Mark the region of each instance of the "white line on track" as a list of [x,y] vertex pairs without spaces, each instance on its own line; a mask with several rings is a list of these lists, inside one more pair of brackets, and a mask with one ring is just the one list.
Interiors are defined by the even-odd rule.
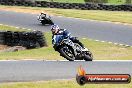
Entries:
[[[30,59],[27,59],[23,60],[0,60],[0,62],[7,62],[12,61],[10,62],[14,61],[12,62],[17,61],[38,61],[51,62],[71,62],[73,61],[63,60],[38,60]],[[80,60],[76,60],[72,62],[132,62],[132,60],[98,60],[88,61]]]

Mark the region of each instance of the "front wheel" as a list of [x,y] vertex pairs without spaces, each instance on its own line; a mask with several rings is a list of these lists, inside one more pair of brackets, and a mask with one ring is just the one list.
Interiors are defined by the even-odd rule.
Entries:
[[45,25],[47,23],[45,21],[41,21],[42,25]]
[[62,56],[68,60],[70,61],[74,61],[75,59],[75,57],[73,51],[70,47],[66,46],[64,46],[60,48],[59,52],[61,55]]
[[93,56],[91,52],[89,51],[85,53],[84,58],[85,61],[92,61],[93,60]]

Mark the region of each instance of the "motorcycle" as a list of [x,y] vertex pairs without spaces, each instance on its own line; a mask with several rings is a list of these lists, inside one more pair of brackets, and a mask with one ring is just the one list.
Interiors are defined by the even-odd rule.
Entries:
[[43,17],[37,16],[39,22],[43,25],[53,25],[54,23],[51,18],[50,16],[46,17]]
[[61,35],[55,35],[54,34],[53,39],[52,41],[56,41],[54,42],[58,44],[55,46],[54,45],[54,49],[60,53],[60,57],[61,56],[65,58],[70,61],[79,60],[92,61],[93,60],[93,56],[91,52],[89,50],[85,51],[83,51],[83,47],[82,47],[77,43],[71,42],[73,41],[68,38],[63,38],[63,36]]

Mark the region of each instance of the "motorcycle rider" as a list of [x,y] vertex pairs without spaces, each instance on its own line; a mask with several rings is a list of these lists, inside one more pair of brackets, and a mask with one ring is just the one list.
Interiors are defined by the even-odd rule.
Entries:
[[60,29],[58,25],[55,24],[51,26],[51,30],[53,35],[52,36],[52,40],[53,48],[56,49],[57,44],[55,42],[53,38],[54,38],[54,35],[63,35],[64,38],[68,38],[69,36],[70,40],[71,40],[75,43],[77,43],[84,49],[81,51],[88,51],[88,49],[84,47],[84,45],[75,37],[71,36],[71,33],[67,31],[69,30],[64,29]]
[[44,19],[46,18],[46,14],[42,11],[39,16],[39,20]]
[[[48,23],[52,25],[55,23],[52,21],[50,16],[46,14],[42,11],[38,17],[38,20],[40,21],[44,20],[47,24]],[[49,22],[50,22],[51,23],[49,23]]]

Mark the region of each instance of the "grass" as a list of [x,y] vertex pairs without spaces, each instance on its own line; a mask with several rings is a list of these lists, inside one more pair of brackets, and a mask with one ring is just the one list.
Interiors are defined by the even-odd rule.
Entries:
[[[112,44],[97,42],[92,40],[86,39],[81,39],[80,37],[81,42],[88,48],[91,50],[93,54],[95,59],[98,60],[132,60],[132,55],[131,51],[132,53],[132,48],[130,47],[117,46]],[[15,52],[1,52],[0,55],[0,60],[17,59],[17,60],[30,59],[38,59],[51,60],[55,59],[53,60],[60,60],[65,59],[61,57],[57,51],[56,53],[52,47],[51,40],[51,34],[52,33],[48,32],[46,33],[45,34],[48,44],[48,47],[39,48],[39,49],[26,50]],[[2,26],[1,24],[0,29],[9,30],[15,31],[19,29],[17,29],[12,27]]]
[[113,4],[125,4],[126,2],[126,0],[108,0],[108,3]]
[[[24,30],[21,28],[19,28],[19,30],[16,28],[9,26],[11,27],[7,26],[4,26],[0,24],[0,31],[26,31]],[[27,31],[29,30],[25,30]]]
[[33,13],[38,14],[42,11],[46,12],[44,13],[49,13],[49,14],[62,16],[71,17],[77,18],[88,19],[103,21],[119,22],[124,23],[132,24],[132,12],[116,11],[109,11],[93,10],[83,10],[67,9],[63,9],[49,8],[33,7],[29,7],[13,6],[2,6],[1,4],[0,9],[0,10],[4,10],[13,11],[22,12]]
[[[47,41],[49,45],[49,47],[46,47],[38,49],[27,50],[16,52],[0,52],[0,60],[7,59],[5,60],[12,59],[20,59],[18,60],[23,59],[47,59],[49,57],[50,57],[49,59],[53,58],[51,59],[56,59],[60,58],[58,59],[62,58],[61,59],[63,58],[56,54],[58,53],[56,51],[55,53],[51,45],[51,40],[50,42],[51,38],[51,33],[47,33],[45,34],[47,39],[48,40],[50,41]],[[12,27],[0,25],[0,30],[3,31],[8,31],[6,30],[11,31],[29,31],[27,30],[19,29]],[[50,53],[52,54],[49,54]]]
[[77,81],[71,80],[58,80],[56,81],[52,81],[38,82],[34,82],[20,83],[8,83],[0,84],[0,88],[132,88],[132,83],[128,84],[87,84],[83,86],[78,85],[76,82]]
[[[57,2],[70,3],[84,3],[84,0],[54,0],[52,1]],[[47,1],[51,2],[52,0],[36,0],[37,1]]]
[[[36,1],[48,1],[48,2],[54,1],[54,2],[63,2],[63,3],[85,3],[85,1],[84,0],[36,0]],[[126,3],[126,0],[107,0],[107,2],[108,4],[125,4]],[[93,0],[93,2],[99,1],[98,2],[101,2],[105,0]],[[92,0],[88,0],[88,1],[92,1]],[[106,0],[105,1],[106,1]]]

